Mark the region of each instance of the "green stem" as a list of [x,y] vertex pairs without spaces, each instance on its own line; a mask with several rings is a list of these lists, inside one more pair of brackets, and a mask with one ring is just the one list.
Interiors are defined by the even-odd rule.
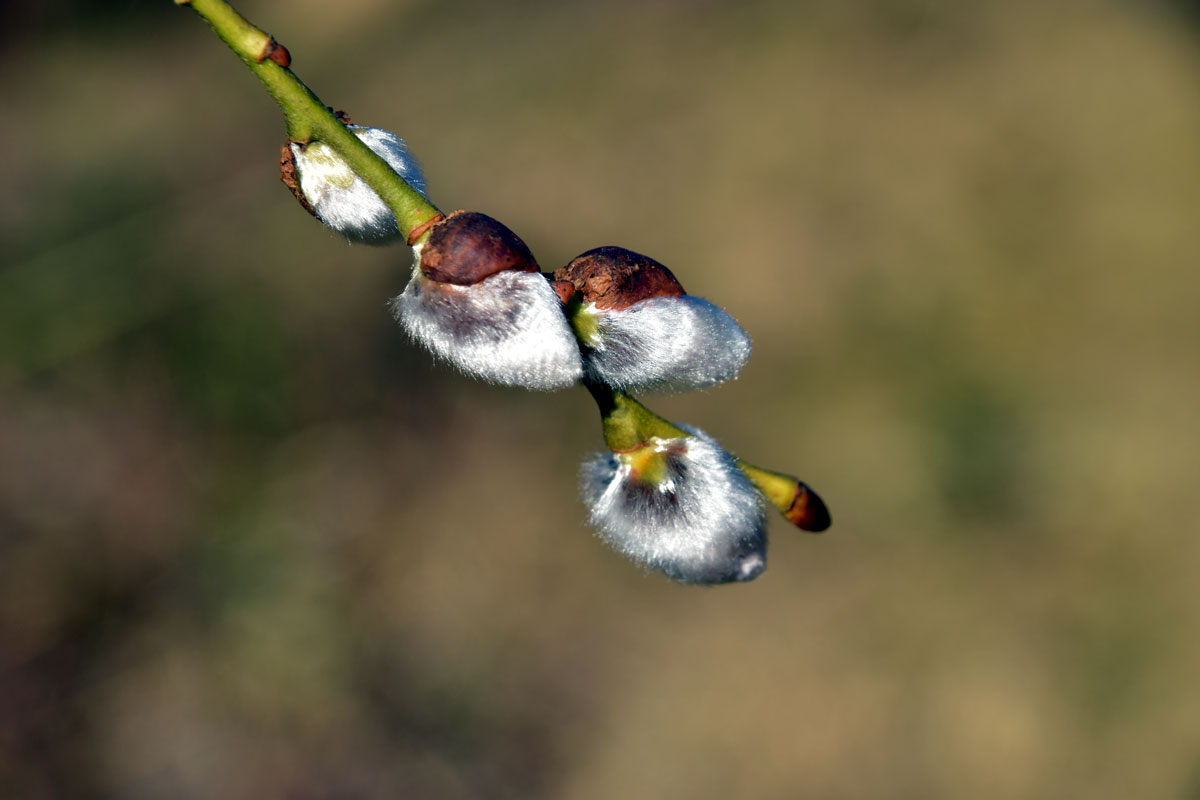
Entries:
[[595,400],[601,413],[604,438],[608,448],[616,452],[623,452],[635,449],[643,445],[652,437],[668,439],[690,436],[687,432],[652,412],[632,397],[605,384],[584,379],[584,384]]
[[831,516],[823,500],[809,487],[794,476],[760,468],[738,458],[736,462],[738,467],[766,498],[773,505],[794,525],[809,532],[818,533],[825,531],[831,524]]
[[793,476],[764,469],[753,465],[737,457],[736,462],[739,468],[763,494],[769,502],[781,511],[786,512],[791,506],[795,497],[796,489],[799,480]]
[[176,5],[188,5],[209,24],[218,36],[262,82],[284,112],[289,140],[304,144],[319,141],[332,148],[386,203],[398,221],[401,231],[407,234],[437,216],[441,212],[405,181],[379,156],[372,151],[342,124],[316,95],[286,67],[271,59],[272,48],[277,46],[271,36],[249,22],[223,0],[175,0]]

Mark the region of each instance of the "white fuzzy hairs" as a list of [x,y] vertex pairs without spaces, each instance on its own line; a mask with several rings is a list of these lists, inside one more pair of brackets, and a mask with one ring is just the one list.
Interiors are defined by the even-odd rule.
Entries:
[[601,310],[592,305],[579,312],[595,316],[597,331],[584,348],[585,369],[589,377],[629,393],[677,392],[709,387],[735,377],[750,355],[751,343],[747,334],[728,313],[703,298],[684,295],[651,297],[619,310]]
[[607,544],[634,561],[682,583],[711,584],[753,580],[766,569],[765,499],[742,473],[731,455],[700,430],[689,429],[691,436],[673,439],[654,439],[646,446],[654,448],[656,457],[665,459],[665,478],[656,484],[641,481],[624,454],[598,453],[583,463],[580,474],[581,495],[590,512],[590,521]]
[[434,282],[424,277],[417,268],[405,291],[392,302],[394,313],[412,338],[468,375],[496,384],[546,391],[559,390],[571,386],[583,376],[580,351],[557,296],[545,278],[538,272],[501,271],[473,285],[463,286]]
[[[321,221],[354,242],[370,244],[386,244],[398,238],[400,234],[394,215],[384,202],[332,149],[319,141],[305,146],[291,143],[301,190]],[[350,124],[349,130],[385,161],[411,186],[424,196],[426,192],[425,179],[418,164],[403,140],[386,130]]]

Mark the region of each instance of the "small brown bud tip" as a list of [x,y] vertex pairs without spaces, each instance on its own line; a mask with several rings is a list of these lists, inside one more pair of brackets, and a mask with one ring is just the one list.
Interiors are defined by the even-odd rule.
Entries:
[[516,234],[497,220],[480,213],[459,210],[434,225],[421,252],[420,267],[424,275],[434,281],[459,285],[475,284],[501,271],[510,270],[538,272],[539,268],[530,250]]
[[277,42],[273,37],[269,37],[263,48],[256,58],[257,63],[261,63],[266,60],[270,60],[285,68],[289,66],[291,62],[289,53],[286,48]]
[[547,273],[543,273],[550,282],[551,287],[555,292],[563,306],[568,305],[575,293],[574,285],[568,281],[564,281],[552,280],[553,276]]
[[348,113],[343,110],[337,110],[327,107],[338,121],[344,125],[348,126],[352,124],[352,120]]
[[289,51],[282,45],[276,42],[273,38],[271,41],[272,46],[268,55],[268,58],[282,67],[286,68],[290,66],[291,60]]
[[682,286],[667,267],[648,257],[620,247],[606,246],[585,252],[554,273],[555,280],[570,282],[580,292],[585,303],[595,303],[599,309],[624,309],[641,300],[657,296],[677,296],[686,294]]
[[280,178],[297,199],[307,212],[316,217],[316,212],[308,201],[300,187],[300,183],[292,147],[293,143],[289,141],[284,143],[281,149],[280,166]]
[[820,497],[804,483],[798,481],[793,502],[784,515],[790,522],[803,530],[816,533],[821,532],[829,528],[832,522],[830,513],[827,507]]

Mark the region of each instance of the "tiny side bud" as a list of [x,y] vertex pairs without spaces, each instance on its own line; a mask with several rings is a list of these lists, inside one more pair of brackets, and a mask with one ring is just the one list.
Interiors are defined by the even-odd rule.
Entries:
[[289,68],[291,61],[290,54],[286,47],[279,43],[272,37],[269,41],[264,57],[259,59],[260,62],[268,59],[284,68]]

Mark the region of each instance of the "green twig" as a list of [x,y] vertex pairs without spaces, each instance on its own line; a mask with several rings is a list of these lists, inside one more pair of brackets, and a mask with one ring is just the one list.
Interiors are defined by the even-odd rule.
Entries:
[[608,447],[615,452],[625,452],[644,446],[652,436],[665,439],[687,437],[687,432],[652,412],[632,397],[605,384],[585,379],[584,384],[595,400],[601,412],[604,437]]

